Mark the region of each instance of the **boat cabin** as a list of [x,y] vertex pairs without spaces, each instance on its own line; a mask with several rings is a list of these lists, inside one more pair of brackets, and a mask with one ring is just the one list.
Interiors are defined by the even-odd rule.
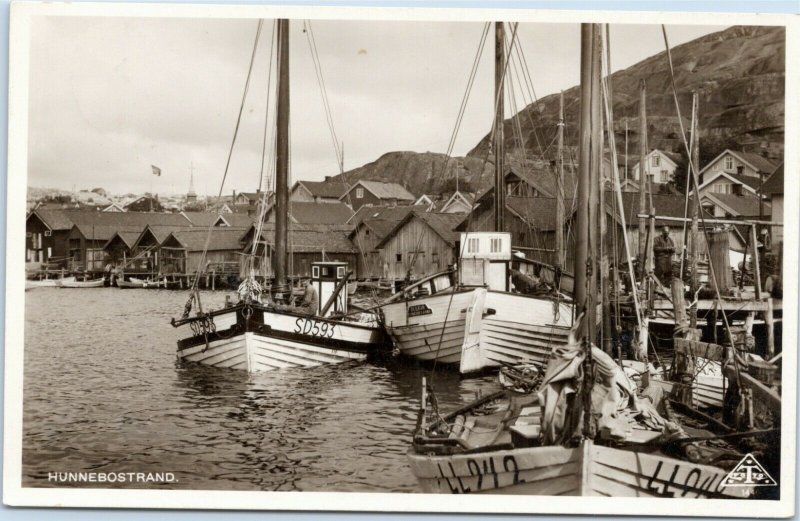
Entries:
[[492,290],[509,291],[509,267],[512,256],[511,247],[511,234],[503,232],[461,232],[460,245],[459,283],[466,286],[485,286]]
[[[348,271],[348,263],[339,261],[329,261],[327,262],[313,262],[311,266],[311,283],[317,291],[318,297],[318,305],[317,314],[323,316],[328,316],[332,314],[347,313],[347,300],[346,279]],[[324,315],[322,315],[323,308],[340,285],[339,292],[331,306],[326,311]]]

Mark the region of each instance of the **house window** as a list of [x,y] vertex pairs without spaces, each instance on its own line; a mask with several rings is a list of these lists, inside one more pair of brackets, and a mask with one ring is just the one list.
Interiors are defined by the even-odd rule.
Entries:
[[499,253],[501,250],[501,239],[499,238],[493,238],[491,239],[490,248],[490,252],[493,253]]
[[670,175],[668,170],[661,170],[661,181],[662,183],[666,183],[670,181]]
[[45,230],[44,232],[44,236],[47,237],[51,237],[52,235],[52,231],[50,230]]
[[656,155],[651,158],[651,165],[654,167],[659,167],[660,165],[660,156]]
[[362,199],[364,196],[364,189],[360,187],[359,186],[356,190],[356,198],[358,199]]
[[438,269],[439,267],[439,257],[437,252],[432,252],[432,266]]
[[402,261],[402,253],[397,253],[396,256],[396,261],[397,263],[401,263]]
[[477,238],[470,238],[469,240],[468,238],[467,249],[467,253],[477,253],[479,250],[479,239]]
[[724,158],[724,169],[727,170],[733,170],[734,166],[734,162],[732,157],[728,156]]
[[319,273],[319,266],[313,266],[312,269],[312,278],[317,279],[319,279],[320,274]]

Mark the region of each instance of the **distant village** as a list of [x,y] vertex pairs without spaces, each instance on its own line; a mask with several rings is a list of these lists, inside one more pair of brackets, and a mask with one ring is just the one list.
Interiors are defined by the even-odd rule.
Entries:
[[[33,188],[26,223],[26,260],[29,273],[58,272],[93,276],[115,269],[131,275],[188,280],[198,272],[209,273],[219,285],[235,285],[245,273],[247,257],[254,253],[260,260],[257,276],[268,278],[272,275],[270,259],[274,245],[274,198],[272,193],[236,191],[220,198],[199,198],[191,187],[185,196],[161,197],[149,194],[111,199],[102,189],[72,193],[37,193]],[[420,278],[455,264],[461,232],[491,230],[494,207],[493,187],[478,194],[458,189],[440,194],[412,193],[398,183],[361,180],[346,183],[340,178],[327,178],[322,181],[296,181],[290,189],[289,274],[295,278],[309,277],[311,262],[326,260],[347,261],[355,279],[388,281]],[[699,198],[706,217],[730,221],[731,250],[745,252],[752,237],[748,225],[738,226],[735,221],[756,220],[783,223],[783,165],[760,154],[727,149],[700,169]],[[554,173],[508,165],[505,171],[505,223],[518,256],[534,261],[553,263],[555,252],[556,179]],[[655,211],[660,218],[684,218],[686,196],[673,189],[680,158],[670,152],[654,149],[647,155],[645,169]],[[640,164],[618,164],[621,178],[626,231],[608,196],[606,202],[608,215],[620,233],[636,229],[639,203]],[[758,246],[779,256],[782,245],[782,227],[764,225],[759,233]],[[566,202],[564,219],[569,228],[573,214],[574,176],[569,168],[563,183]],[[683,244],[681,226],[670,220],[676,244]],[[256,238],[258,215],[265,216],[260,236]],[[574,245],[567,236],[567,259]],[[202,255],[210,232],[207,256]],[[606,160],[605,174],[609,179],[610,166]],[[635,243],[636,233],[628,233]]]

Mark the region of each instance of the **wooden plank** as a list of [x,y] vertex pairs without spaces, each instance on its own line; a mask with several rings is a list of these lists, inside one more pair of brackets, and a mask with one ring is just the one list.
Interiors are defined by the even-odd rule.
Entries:
[[[763,403],[770,411],[781,414],[781,398],[779,394],[761,382],[751,375],[741,370],[739,374],[741,384],[751,390],[755,401]],[[725,369],[725,373],[728,378],[732,380],[736,378],[735,369],[732,365],[728,365]]]
[[690,355],[707,359],[717,362],[722,362],[727,358],[726,349],[722,346],[715,344],[678,338],[674,338],[674,344],[675,352],[678,353]]

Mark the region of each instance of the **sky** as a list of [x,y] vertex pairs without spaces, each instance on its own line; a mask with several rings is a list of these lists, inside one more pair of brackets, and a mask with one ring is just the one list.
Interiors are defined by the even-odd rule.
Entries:
[[[196,192],[215,195],[220,188],[242,96],[257,28],[257,20],[94,17],[38,17],[32,22],[30,49],[28,175],[29,186],[79,190],[101,187],[115,194],[154,192],[164,194],[187,192],[192,171]],[[446,152],[484,25],[464,22],[408,22],[311,20],[334,128],[342,146],[346,170],[366,164],[391,151]],[[308,41],[310,34],[299,19],[290,25],[291,115],[291,180],[319,180],[339,172]],[[255,191],[259,181],[266,114],[273,115],[274,97],[266,112],[273,20],[264,21],[242,120],[223,191]],[[577,85],[579,77],[579,24],[520,24],[517,33],[537,98]],[[491,36],[483,51],[469,100],[452,154],[462,156],[482,138],[490,128],[493,99],[493,43]],[[612,70],[623,69],[665,49],[659,25],[610,25]],[[669,26],[668,33],[673,46],[725,28],[712,26]],[[150,165],[160,167],[162,176],[153,176]]]

